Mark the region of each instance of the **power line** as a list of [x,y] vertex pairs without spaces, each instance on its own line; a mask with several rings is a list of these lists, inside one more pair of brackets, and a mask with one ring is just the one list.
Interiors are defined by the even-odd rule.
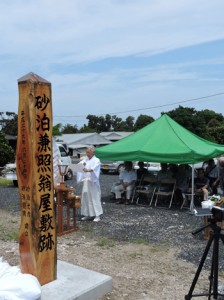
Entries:
[[[154,106],[149,107],[145,108],[136,109],[124,111],[115,112],[107,113],[109,112],[102,114],[98,114],[96,115],[102,116],[107,114],[111,115],[116,114],[128,113],[133,112],[144,110],[154,109],[156,108],[160,108],[173,105],[189,102],[195,101],[203,99],[205,99],[222,95],[224,95],[224,92],[222,92],[220,93],[214,94],[191,99],[179,101],[167,104],[160,105]],[[69,118],[82,118],[87,116],[85,115],[75,115],[73,116],[54,116],[54,118],[60,118],[64,117]]]

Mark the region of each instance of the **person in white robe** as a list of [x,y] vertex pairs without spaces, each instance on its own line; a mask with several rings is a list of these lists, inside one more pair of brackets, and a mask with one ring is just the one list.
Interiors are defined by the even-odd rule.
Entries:
[[60,155],[59,150],[56,143],[56,141],[53,137],[52,145],[53,143],[53,169],[54,183],[55,185],[60,184],[61,178],[59,171],[58,165],[61,163],[60,160]]
[[87,220],[93,218],[95,218],[92,220],[96,222],[100,221],[100,217],[103,213],[101,202],[101,190],[99,181],[100,171],[100,166],[101,164],[99,159],[95,155],[95,148],[92,146],[86,148],[86,155],[87,157],[82,160],[79,164],[83,164],[83,172],[77,172],[77,182],[83,182],[81,201],[81,213],[82,216],[81,220]]

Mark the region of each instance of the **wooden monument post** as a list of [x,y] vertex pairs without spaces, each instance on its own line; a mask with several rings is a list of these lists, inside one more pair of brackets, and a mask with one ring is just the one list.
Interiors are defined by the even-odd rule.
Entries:
[[52,106],[51,83],[33,73],[29,73],[18,80],[19,96],[18,125],[18,133],[16,159],[18,183],[20,196],[21,222],[19,234],[19,247],[21,272],[28,273],[37,277],[41,285],[48,283],[56,279],[57,269],[56,240],[56,228],[54,198],[52,142]]

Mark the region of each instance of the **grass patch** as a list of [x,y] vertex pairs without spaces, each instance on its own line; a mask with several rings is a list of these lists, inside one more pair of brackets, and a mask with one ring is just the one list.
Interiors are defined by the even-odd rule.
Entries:
[[18,240],[19,231],[20,223],[20,216],[11,214],[5,210],[1,209],[0,210],[0,230],[1,234],[0,238],[3,240]]
[[79,230],[79,231],[88,233],[92,233],[93,231],[93,226],[92,228],[91,224],[87,224],[81,227],[80,225]]
[[115,245],[115,241],[113,239],[105,237],[101,237],[103,238],[98,239],[96,243],[97,246],[104,247],[108,248],[116,246]]
[[[143,238],[139,238],[132,241],[133,244],[149,246],[150,252],[153,253],[158,253],[162,251],[164,251],[164,249],[169,249],[169,245],[168,241],[163,240],[158,244],[153,244],[148,241],[147,241]],[[129,256],[133,258],[138,257],[136,256],[141,256],[141,253],[137,252],[135,253],[130,253]]]
[[142,238],[140,238],[133,240],[133,243],[136,244],[140,244],[149,245],[149,242]]
[[11,233],[6,233],[3,238],[5,239],[3,240],[8,240],[6,241],[13,240],[18,241],[19,236],[18,233],[19,232],[9,232]]
[[14,186],[13,183],[13,181],[2,178],[0,178],[0,186]]

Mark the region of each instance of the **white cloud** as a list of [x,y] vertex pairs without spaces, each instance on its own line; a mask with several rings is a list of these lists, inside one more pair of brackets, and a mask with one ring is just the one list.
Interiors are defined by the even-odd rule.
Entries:
[[143,0],[131,1],[76,0],[52,1],[54,0],[24,1],[1,2],[0,9],[0,32],[2,39],[1,53],[24,57],[28,55],[37,60],[46,59],[46,63],[53,63],[57,59],[63,63],[67,63],[101,59],[107,57],[120,56],[145,52],[150,54],[213,40],[223,38],[224,19],[222,15],[224,4],[221,0],[217,0],[205,2],[201,0],[196,2],[192,0],[179,1],[175,0],[169,1],[164,0],[156,1]]
[[[129,56],[144,57],[177,49],[217,40],[224,38],[224,20],[223,16],[224,4],[223,0],[204,1],[180,0],[74,0],[14,0],[0,2],[0,33],[1,37],[0,58],[0,72],[1,110],[16,111],[18,102],[17,79],[29,72],[34,72],[50,81],[53,87],[54,111],[56,115],[79,115],[91,113],[93,114],[118,111],[124,111],[128,108],[145,107],[154,103],[161,104],[174,99],[192,98],[210,93],[216,93],[223,85],[223,73],[220,77],[221,71],[214,71],[214,66],[219,67],[223,60],[219,58],[196,60],[186,56],[186,63],[180,62],[169,62],[142,67],[136,66],[131,67],[119,66],[98,72],[96,67],[88,70],[88,62],[100,62],[104,59]],[[212,73],[205,74],[204,66],[213,66]]]

